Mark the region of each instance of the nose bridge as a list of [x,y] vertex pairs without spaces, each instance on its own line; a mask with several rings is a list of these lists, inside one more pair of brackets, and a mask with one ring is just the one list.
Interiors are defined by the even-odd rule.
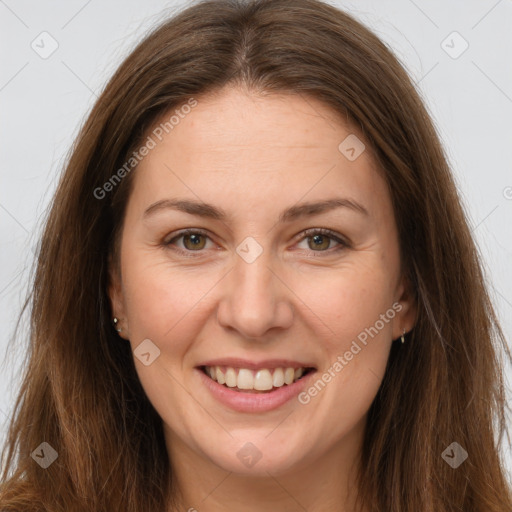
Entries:
[[234,268],[230,274],[231,286],[229,286],[227,295],[223,296],[218,312],[219,323],[225,327],[232,327],[248,338],[260,338],[270,329],[274,327],[288,327],[291,323],[293,315],[291,305],[281,282],[276,276],[279,270],[274,268],[271,250],[265,249],[257,242],[249,237],[242,242],[236,249]]
[[244,248],[240,247],[237,250],[239,256],[236,261],[234,270],[235,290],[239,300],[248,303],[261,301],[267,304],[273,303],[275,299],[273,291],[274,286],[273,279],[274,275],[270,270],[272,264],[270,250],[263,251],[258,255],[254,256],[254,249],[250,248],[248,260],[240,254]]

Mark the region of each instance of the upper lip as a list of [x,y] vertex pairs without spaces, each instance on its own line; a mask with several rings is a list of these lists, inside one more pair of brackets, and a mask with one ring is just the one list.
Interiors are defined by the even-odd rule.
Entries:
[[316,368],[312,363],[304,363],[287,359],[270,359],[258,361],[255,361],[242,358],[235,358],[230,357],[226,358],[223,358],[208,360],[197,366],[224,366],[236,368],[243,368],[255,370],[267,368],[269,369],[280,368]]

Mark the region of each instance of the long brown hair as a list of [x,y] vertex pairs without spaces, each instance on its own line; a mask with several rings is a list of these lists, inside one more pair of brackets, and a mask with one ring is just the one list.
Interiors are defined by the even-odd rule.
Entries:
[[[116,186],[104,187],[144,141],[148,131],[163,114],[225,86],[243,86],[255,93],[288,92],[321,100],[362,132],[388,184],[397,222],[403,265],[415,291],[418,308],[417,323],[404,344],[393,345],[384,379],[369,412],[358,483],[361,503],[371,512],[511,512],[512,498],[498,447],[506,431],[503,369],[498,349],[511,356],[488,295],[480,261],[437,132],[409,77],[385,44],[352,17],[318,0],[209,0],[194,4],[158,26],[125,60],[104,89],[79,133],[52,203],[41,241],[31,291],[30,341],[24,378],[10,423],[7,442],[2,453],[3,470],[0,488],[0,509],[7,511],[163,511],[175,494],[174,481],[164,442],[161,420],[144,393],[137,376],[129,344],[120,342],[112,325],[107,289],[114,253],[134,171],[128,170]],[[45,441],[59,454],[51,465],[43,470],[31,455]],[[469,456],[456,470],[446,462],[443,452],[456,441]]]

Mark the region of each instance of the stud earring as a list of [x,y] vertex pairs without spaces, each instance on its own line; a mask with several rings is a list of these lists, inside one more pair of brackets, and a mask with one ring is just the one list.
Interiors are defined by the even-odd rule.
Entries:
[[117,317],[114,317],[113,319],[114,327],[115,329],[118,333],[122,331],[122,329],[117,327],[118,321]]
[[401,336],[401,342],[402,344],[405,343],[405,338],[404,340],[405,333],[405,329],[403,329],[403,332]]

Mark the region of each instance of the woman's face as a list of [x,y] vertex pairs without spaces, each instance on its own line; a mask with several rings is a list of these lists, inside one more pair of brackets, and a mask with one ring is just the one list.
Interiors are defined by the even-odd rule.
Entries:
[[[283,473],[313,464],[328,454],[341,454],[358,448],[368,410],[383,378],[391,342],[412,327],[414,312],[401,276],[397,232],[388,190],[362,142],[319,101],[298,95],[252,96],[229,87],[215,97],[199,98],[196,107],[181,110],[172,129],[149,132],[154,141],[136,170],[123,227],[121,246],[121,279],[113,278],[110,294],[115,315],[120,318],[121,334],[132,346],[138,376],[149,399],[162,418],[171,460],[186,452],[206,465],[213,463],[227,471],[250,474]],[[304,370],[306,375],[291,384]]]

